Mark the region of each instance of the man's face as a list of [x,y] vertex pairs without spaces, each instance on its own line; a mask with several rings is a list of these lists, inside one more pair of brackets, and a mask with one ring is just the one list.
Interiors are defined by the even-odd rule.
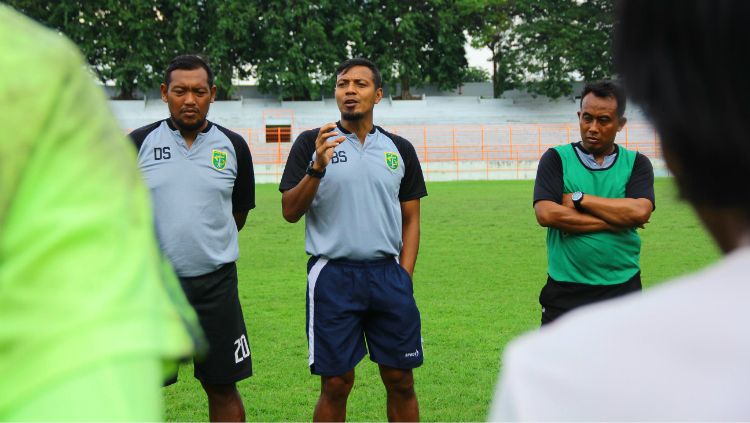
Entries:
[[601,155],[607,155],[613,153],[615,137],[622,128],[627,120],[624,117],[620,118],[617,115],[617,100],[613,97],[598,97],[592,93],[588,93],[582,100],[581,109],[578,113],[581,136],[583,147],[590,153],[596,156]]
[[337,76],[335,92],[335,96],[342,119],[352,121],[360,120],[367,115],[372,113],[375,104],[379,103],[382,97],[382,88],[375,88],[374,76],[372,71],[368,67],[362,66],[353,66]]
[[161,83],[161,93],[163,101],[167,103],[172,120],[179,129],[187,131],[194,131],[202,129],[206,123],[206,119],[210,105],[214,100],[217,87],[208,85],[208,75],[205,69],[201,67],[191,70],[178,69],[171,72],[171,81],[168,87]]

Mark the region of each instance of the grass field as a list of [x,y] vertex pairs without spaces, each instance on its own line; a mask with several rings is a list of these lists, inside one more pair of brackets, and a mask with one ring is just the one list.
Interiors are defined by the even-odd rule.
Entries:
[[[422,314],[425,364],[414,372],[422,421],[481,421],[485,418],[498,372],[502,348],[514,337],[539,325],[538,293],[546,278],[545,229],[537,226],[531,205],[533,181],[434,182],[428,185],[429,196],[422,200],[422,240],[415,275],[415,295]],[[274,184],[257,186],[257,205],[240,237],[241,257],[238,263],[241,299],[249,331],[255,376],[238,384],[244,399],[248,421],[310,421],[319,390],[319,379],[308,374],[305,329],[305,284],[304,223],[287,224],[280,215],[280,196]],[[642,231],[642,279],[647,287],[714,262],[719,254],[687,205],[678,201],[671,179],[659,179],[656,183],[657,208],[646,228]],[[366,358],[356,369],[356,382],[348,403],[349,421],[385,421],[385,394],[374,364]],[[207,420],[207,403],[200,385],[192,376],[192,366],[182,366],[178,383],[165,389],[167,421]]]

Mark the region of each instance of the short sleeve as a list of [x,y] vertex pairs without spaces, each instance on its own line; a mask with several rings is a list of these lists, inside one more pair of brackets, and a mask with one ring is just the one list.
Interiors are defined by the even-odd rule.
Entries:
[[564,185],[563,180],[563,176],[562,161],[558,153],[555,149],[549,148],[542,156],[538,165],[536,178],[534,188],[534,194],[533,203],[543,200],[553,201],[557,203],[562,203],[563,189]]
[[128,134],[129,139],[132,141],[138,152],[139,152],[144,142],[148,135],[159,127],[163,121],[158,121],[148,125],[138,128],[134,130]]
[[315,149],[315,141],[320,128],[305,131],[300,134],[295,141],[290,151],[279,186],[279,191],[283,192],[293,188],[304,178],[306,169],[313,156]]
[[404,202],[421,198],[427,196],[427,192],[423,174],[419,160],[413,145],[407,140],[399,136],[387,132],[378,127],[376,128],[393,141],[399,152],[404,162],[405,171],[401,184],[399,192],[399,201]]
[[232,194],[232,212],[247,212],[255,207],[255,187],[254,172],[251,154],[248,146],[244,139],[238,134],[220,126],[216,125],[218,129],[228,137],[232,143],[237,161],[237,173]]
[[626,186],[626,198],[645,198],[651,200],[654,210],[655,208],[654,177],[653,167],[649,159],[641,153],[637,153],[629,181]]

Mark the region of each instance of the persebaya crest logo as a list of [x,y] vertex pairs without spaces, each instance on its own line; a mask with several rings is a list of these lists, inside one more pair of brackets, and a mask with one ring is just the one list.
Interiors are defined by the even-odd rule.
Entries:
[[215,169],[222,170],[226,167],[227,153],[223,151],[214,149],[212,151],[212,163]]
[[388,167],[392,170],[397,170],[399,166],[399,161],[398,156],[396,153],[392,152],[385,152],[385,162]]

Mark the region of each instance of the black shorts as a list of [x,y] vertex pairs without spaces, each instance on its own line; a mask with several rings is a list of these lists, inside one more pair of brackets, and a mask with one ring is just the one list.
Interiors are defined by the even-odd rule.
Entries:
[[641,291],[642,287],[641,283],[640,272],[637,272],[632,278],[623,283],[611,285],[594,285],[571,282],[559,282],[549,277],[539,296],[539,301],[542,307],[541,324],[544,325],[553,321],[572,309],[586,305],[622,296],[634,292]]
[[[180,277],[180,282],[188,300],[195,310],[209,345],[208,354],[203,358],[194,360],[194,376],[202,382],[210,384],[230,384],[252,376],[252,363],[247,332],[238,295],[238,285],[237,272],[235,263],[230,263],[209,274],[195,277]],[[176,376],[171,380],[167,381],[166,385],[176,382]]]

